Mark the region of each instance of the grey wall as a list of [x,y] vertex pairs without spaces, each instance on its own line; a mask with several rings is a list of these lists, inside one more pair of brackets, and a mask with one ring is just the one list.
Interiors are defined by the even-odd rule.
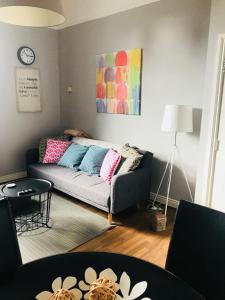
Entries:
[[[172,144],[172,135],[160,131],[163,112],[165,104],[189,104],[195,108],[195,134],[180,135],[178,140],[193,191],[195,185],[197,164],[199,156],[199,133],[200,127],[204,77],[208,34],[210,7],[210,0],[160,0],[162,1],[108,17],[74,26],[60,31],[60,58],[61,80],[61,101],[62,123],[64,128],[71,127],[79,127],[87,131],[96,138],[123,144],[127,142],[138,147],[152,151],[155,156],[153,175],[153,192],[156,189]],[[129,49],[138,47],[143,48],[143,72],[142,95],[142,109],[141,116],[130,116],[103,114],[96,114],[95,93],[95,55],[110,52],[121,49]],[[188,197],[181,174],[180,167],[176,163],[174,179],[172,186],[171,197],[179,199]],[[66,92],[66,85],[73,85],[74,93],[69,96]],[[161,193],[165,195],[165,185]]]
[[[31,147],[37,145],[38,139],[42,136],[59,131],[60,127],[59,83],[58,60],[58,32],[48,29],[31,29],[7,25],[0,23],[0,176],[6,175],[24,170],[24,161],[25,151]],[[21,113],[17,112],[16,101],[15,78],[15,67],[22,66],[17,59],[17,49],[24,45],[30,46],[35,50],[36,56],[36,61],[32,67],[39,68],[41,77],[41,94],[43,111],[39,113]]]
[[200,151],[202,155],[200,157],[197,181],[196,200],[200,203],[205,204],[206,199],[208,174],[208,165],[210,154],[210,149],[212,133],[211,130],[214,112],[215,96],[214,89],[216,84],[217,68],[217,52],[218,46],[219,34],[225,34],[225,0],[212,0],[211,12],[210,25],[208,45],[207,60],[205,77],[204,98],[203,112],[202,129],[200,143]]

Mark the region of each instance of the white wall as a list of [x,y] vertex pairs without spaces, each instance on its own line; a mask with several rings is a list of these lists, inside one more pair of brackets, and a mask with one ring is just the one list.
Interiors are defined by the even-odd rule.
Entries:
[[[0,176],[7,175],[16,172],[21,171],[25,169],[25,151],[29,148],[38,144],[38,139],[41,137],[51,133],[57,133],[60,129],[60,115],[59,92],[58,48],[58,31],[47,29],[32,29],[7,25],[0,23]],[[34,49],[36,56],[36,62],[31,66],[40,69],[41,81],[41,98],[43,111],[36,113],[19,113],[17,110],[16,101],[15,78],[15,67],[22,67],[17,58],[17,49],[24,44]]]
[[[183,156],[193,192],[195,188],[196,172],[198,162],[201,155],[199,151],[199,136],[201,117],[201,110],[203,102],[203,89],[205,69],[210,11],[210,0],[161,0],[161,1],[118,14],[67,28],[60,31],[60,53],[62,120],[64,127],[79,127],[89,132],[96,138],[122,144],[128,142],[141,148],[152,151],[155,157],[153,172],[153,190],[155,192],[161,176],[173,142],[170,134],[161,132],[160,128],[165,104],[188,104],[196,108],[194,116],[194,133],[188,135],[184,134],[179,136],[178,140]],[[142,104],[141,116],[130,116],[103,114],[96,114],[95,91],[95,58],[97,54],[106,53],[121,49],[130,49],[139,47],[143,48]],[[171,197],[176,199],[189,198],[180,167],[176,160],[173,181],[171,189]],[[73,85],[74,93],[69,95],[66,92],[66,85]],[[165,185],[161,193],[165,195]]]
[[[62,114],[64,127],[73,126],[78,126],[90,131],[95,137],[122,143],[127,142],[152,151],[155,155],[153,178],[154,190],[156,189],[171,143],[171,136],[160,131],[160,126],[164,105],[168,103],[189,104],[197,108],[195,112],[195,133],[191,135],[184,135],[179,137],[179,143],[184,155],[185,165],[194,191],[197,163],[203,161],[199,166],[197,197],[202,194],[202,172],[205,161],[201,160],[204,154],[207,141],[209,117],[210,94],[212,87],[212,75],[215,54],[217,34],[225,31],[225,20],[224,16],[225,6],[224,0],[212,0],[212,7],[209,46],[207,64],[205,98],[203,104],[202,91],[207,43],[210,5],[211,0],[162,0],[152,4],[112,16],[72,27],[61,31],[60,36],[60,46],[62,78],[61,82]],[[43,29],[33,29],[17,27],[0,23],[0,169],[0,176],[24,170],[24,154],[27,148],[37,145],[39,137],[50,134],[56,134],[60,129],[59,84],[58,55],[58,34],[55,30]],[[124,48],[128,48],[142,47],[144,55],[143,61],[142,113],[141,117],[102,115],[96,114],[95,101],[95,55],[104,52],[108,52]],[[17,49],[22,45],[29,45],[35,50],[37,57],[34,67],[41,68],[42,101],[43,111],[39,113],[18,113],[16,106],[15,81],[15,66],[21,66],[16,57]],[[178,165],[175,171],[175,178],[171,196],[175,198],[182,198],[187,196],[185,187],[180,179],[180,169]],[[204,109],[204,118],[202,128],[201,148],[199,148],[199,130],[202,106]],[[68,96],[65,92],[66,84],[74,84],[75,94]],[[83,88],[83,83],[87,81],[88,88]]]

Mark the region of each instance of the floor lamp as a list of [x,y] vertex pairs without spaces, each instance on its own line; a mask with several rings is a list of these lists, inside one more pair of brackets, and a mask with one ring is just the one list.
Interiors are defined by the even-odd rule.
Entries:
[[193,202],[193,197],[185,170],[180,151],[177,144],[177,133],[188,133],[193,132],[193,114],[191,106],[179,105],[166,105],[165,108],[161,131],[172,132],[174,135],[174,143],[162,177],[156,194],[152,204],[152,209],[156,209],[155,204],[161,187],[166,174],[169,168],[169,174],[167,190],[167,194],[164,214],[167,215],[167,211],[171,182],[172,175],[175,155],[177,155],[178,160],[180,164],[182,171],[192,202]]

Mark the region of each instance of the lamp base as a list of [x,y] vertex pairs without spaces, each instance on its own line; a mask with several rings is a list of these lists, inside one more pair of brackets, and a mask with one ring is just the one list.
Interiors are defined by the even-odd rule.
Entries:
[[162,212],[163,210],[160,206],[161,204],[157,202],[157,203],[151,200],[147,206],[147,211],[151,212],[154,211],[160,211]]

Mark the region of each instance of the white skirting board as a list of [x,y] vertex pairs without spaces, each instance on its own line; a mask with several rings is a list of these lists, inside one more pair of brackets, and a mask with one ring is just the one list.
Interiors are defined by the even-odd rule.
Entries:
[[26,171],[22,171],[20,172],[14,173],[2,176],[0,176],[0,183],[10,182],[11,181],[26,177],[27,176],[27,172]]
[[[168,205],[169,206],[175,208],[177,208],[179,203],[179,201],[175,199],[171,198],[169,198]],[[163,204],[167,203],[166,202],[166,197],[162,195],[159,194],[157,198],[157,202],[159,202]],[[155,197],[155,193],[151,193],[150,196],[150,200],[152,200],[153,201]]]

